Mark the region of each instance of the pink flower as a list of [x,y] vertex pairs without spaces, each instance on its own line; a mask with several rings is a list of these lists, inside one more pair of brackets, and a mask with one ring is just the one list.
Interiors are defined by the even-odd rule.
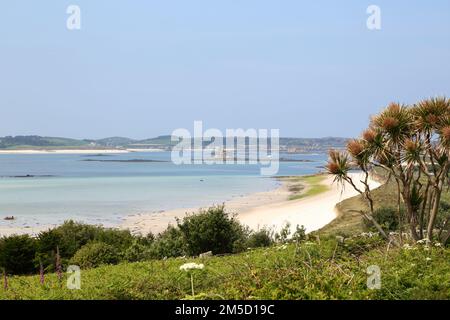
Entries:
[[57,246],[56,259],[56,266],[55,264],[58,279],[61,280],[62,278],[62,269],[60,255],[59,250],[59,246]]

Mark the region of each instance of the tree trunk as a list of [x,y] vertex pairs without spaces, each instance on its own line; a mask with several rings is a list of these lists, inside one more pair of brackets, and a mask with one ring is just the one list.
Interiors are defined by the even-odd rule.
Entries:
[[398,225],[399,232],[399,236],[401,246],[403,243],[403,225],[401,211],[401,198],[400,183],[396,178],[397,188],[397,211],[399,222],[399,227]]
[[428,242],[432,241],[433,233],[433,231],[436,219],[439,209],[441,193],[441,183],[439,183],[439,185],[435,187],[435,195],[432,209],[430,213],[427,230],[427,242]]
[[416,225],[415,217],[415,213],[412,205],[411,202],[409,191],[408,189],[404,189],[402,195],[404,203],[405,203],[407,214],[410,230],[412,238],[416,241],[420,240],[420,238],[417,232]]

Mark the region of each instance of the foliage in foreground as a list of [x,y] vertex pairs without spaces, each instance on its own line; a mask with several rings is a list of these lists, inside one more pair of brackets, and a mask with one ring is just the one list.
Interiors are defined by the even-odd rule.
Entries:
[[84,268],[91,268],[106,264],[116,264],[120,262],[133,262],[184,256],[195,256],[209,251],[213,254],[219,254],[238,253],[250,248],[269,246],[275,241],[276,235],[267,230],[252,231],[240,224],[233,215],[228,213],[223,206],[216,206],[185,217],[177,221],[177,225],[168,227],[165,231],[155,237],[151,234],[144,237],[132,235],[129,231],[106,228],[68,221],[57,228],[40,233],[36,239],[26,235],[5,237],[0,239],[0,270],[9,274],[28,274],[35,273],[42,268],[47,272],[53,272],[58,268],[56,261],[60,262],[63,270],[70,264],[74,264]]
[[[305,241],[252,250],[238,254],[218,257],[216,256],[192,259],[180,258],[105,266],[81,271],[81,290],[70,290],[65,287],[66,276],[59,282],[55,274],[46,275],[44,284],[40,284],[40,276],[17,276],[8,278],[8,289],[0,288],[0,299],[201,299],[450,299],[450,249],[436,246],[428,247],[422,244],[397,248],[389,247],[380,237],[370,234],[338,241],[333,237],[313,241]],[[367,289],[367,267],[377,265],[381,271],[381,288],[377,290]],[[202,263],[206,267],[202,270],[195,270],[194,281],[196,296],[191,296],[190,277],[179,267],[188,262]]]

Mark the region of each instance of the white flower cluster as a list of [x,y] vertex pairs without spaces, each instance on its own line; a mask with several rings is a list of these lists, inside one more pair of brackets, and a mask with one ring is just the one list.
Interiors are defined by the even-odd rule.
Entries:
[[378,235],[378,233],[368,232],[364,232],[359,235],[362,237],[371,238],[377,235]]
[[181,265],[179,269],[187,272],[188,271],[196,269],[204,269],[204,264],[188,263]]

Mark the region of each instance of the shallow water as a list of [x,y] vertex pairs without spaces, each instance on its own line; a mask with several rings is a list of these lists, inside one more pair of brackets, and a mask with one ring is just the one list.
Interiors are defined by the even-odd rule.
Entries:
[[[125,215],[187,207],[206,206],[250,193],[273,189],[277,184],[275,179],[260,176],[260,167],[256,165],[175,165],[170,162],[170,152],[136,153],[105,155],[56,154],[13,155],[0,155],[0,226],[33,226],[60,223],[68,219],[106,225],[118,224]],[[323,166],[326,156],[321,155],[288,155],[296,159],[309,160],[313,162],[280,162],[280,169],[277,175],[301,175],[314,173],[321,170],[317,167]],[[168,161],[169,162],[116,162],[136,159]],[[7,216],[15,216],[17,220],[11,221],[2,220]]]

